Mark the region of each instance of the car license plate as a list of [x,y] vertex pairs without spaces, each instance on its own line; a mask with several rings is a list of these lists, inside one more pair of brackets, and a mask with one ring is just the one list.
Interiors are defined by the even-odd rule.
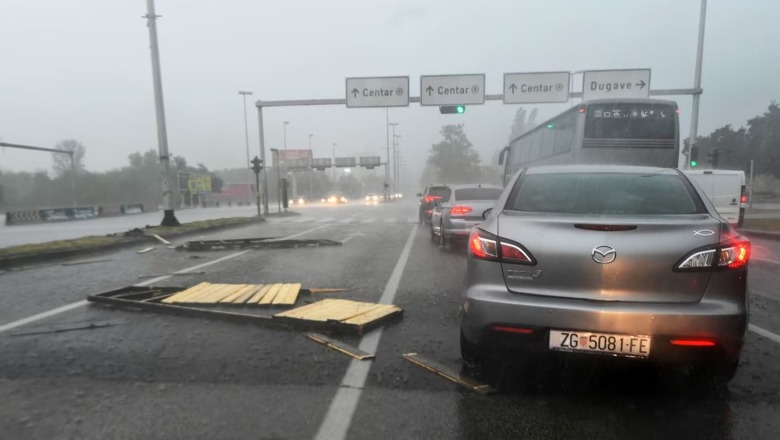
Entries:
[[648,335],[625,335],[572,331],[550,330],[549,343],[549,350],[576,352],[590,352],[602,354],[609,354],[618,356],[649,357],[652,338]]

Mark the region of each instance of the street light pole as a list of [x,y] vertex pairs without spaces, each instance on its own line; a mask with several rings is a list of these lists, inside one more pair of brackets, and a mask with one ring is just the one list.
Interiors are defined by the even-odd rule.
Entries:
[[693,103],[691,117],[691,126],[689,140],[689,151],[684,168],[690,169],[690,160],[687,158],[690,157],[690,152],[696,143],[697,137],[700,93],[702,65],[703,47],[707,0],[701,0],[699,27],[697,49],[697,55],[695,69],[694,89],[698,91],[693,96]]
[[309,142],[309,149],[310,153],[309,164],[309,191],[309,201],[313,200],[313,174],[312,161],[313,157],[312,148],[312,142],[313,134],[308,134]]
[[276,168],[277,176],[277,191],[278,209],[278,213],[281,213],[281,202],[282,204],[281,197],[282,193],[281,186],[280,170],[279,161],[279,153],[278,155],[279,149],[271,148],[272,155],[276,158],[274,165],[275,170]]
[[[397,184],[395,180],[395,171],[396,167],[395,160],[396,136],[395,131],[396,126],[400,123],[395,122],[393,123],[388,123],[388,125],[392,127],[393,155],[394,155],[392,163],[394,172],[393,173],[393,193],[397,192]],[[390,153],[388,148],[388,173],[390,166]]]
[[157,38],[156,21],[158,17],[155,12],[154,0],[147,0],[147,15],[143,17],[148,20],[153,77],[154,92],[158,138],[159,152],[159,160],[162,167],[162,184],[164,217],[161,223],[162,226],[178,226],[180,223],[175,216],[173,198],[171,193],[170,170],[170,165],[168,148],[163,96],[160,64],[159,57],[159,50]]
[[[248,173],[249,183],[251,187],[252,175],[250,160],[250,156],[248,134],[248,125],[246,105],[246,97],[251,95],[254,93],[250,91],[239,91],[238,93],[243,96],[243,106],[244,114],[245,132],[246,154],[246,164]],[[255,189],[259,192],[259,187]]]
[[332,177],[334,188],[335,189],[336,182],[335,175],[336,164],[335,163],[335,148],[338,144],[334,142],[332,145],[332,156],[333,160],[332,167]]
[[387,148],[385,171],[385,182],[383,186],[383,194],[387,197],[387,188],[389,177],[390,155],[390,141],[389,137],[390,133],[389,132],[390,128],[389,117],[389,106],[386,110],[386,144],[387,142],[386,150]]
[[400,174],[400,149],[399,140],[402,136],[400,135],[395,136],[394,151],[394,174],[395,190],[395,194],[400,192],[399,188]]

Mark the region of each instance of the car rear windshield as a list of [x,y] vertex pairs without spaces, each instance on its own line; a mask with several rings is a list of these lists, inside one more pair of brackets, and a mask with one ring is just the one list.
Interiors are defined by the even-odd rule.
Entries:
[[447,186],[439,186],[437,187],[430,187],[426,195],[433,196],[441,197],[441,201],[445,202],[448,201],[451,195],[451,188]]
[[497,200],[503,190],[502,188],[463,188],[454,190],[454,196],[455,200]]
[[630,214],[653,215],[706,213],[704,206],[681,176],[673,174],[603,173],[553,173],[525,175],[518,180],[505,208],[509,210],[556,213],[595,214]]

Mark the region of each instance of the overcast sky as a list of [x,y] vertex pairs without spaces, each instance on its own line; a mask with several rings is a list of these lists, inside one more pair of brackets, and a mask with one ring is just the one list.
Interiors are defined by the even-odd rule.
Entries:
[[[503,73],[593,69],[652,68],[652,89],[693,87],[699,0],[484,1],[420,0],[386,1],[232,1],[157,0],[158,28],[170,152],[215,169],[245,166],[244,122],[240,90],[254,91],[250,105],[250,144],[253,157],[259,151],[257,118],[253,100],[344,98],[346,76],[410,76],[411,96],[419,96],[419,75],[432,74],[485,73],[487,93],[501,94]],[[0,140],[52,148],[60,139],[73,138],[87,146],[86,169],[96,171],[126,166],[129,153],[157,147],[148,33],[145,0],[0,0]],[[709,1],[707,15],[699,134],[706,134],[724,124],[744,125],[747,119],[764,111],[772,99],[780,100],[780,3],[775,0]],[[314,157],[329,157],[335,141],[337,156],[385,155],[385,109],[347,109],[341,106],[270,108],[264,111],[267,148],[283,148],[283,121],[288,121],[288,148],[308,148],[308,134],[313,134]],[[492,102],[468,107],[465,115],[441,115],[435,107],[390,108],[390,122],[396,122],[404,159],[415,182],[442,125],[461,122],[485,162],[491,159],[495,150],[505,145],[517,106]],[[49,154],[0,148],[0,170],[50,169],[52,160]],[[682,137],[689,135],[691,96],[679,96]],[[540,120],[565,110],[567,105],[539,104]],[[579,75],[574,89],[582,87]]]

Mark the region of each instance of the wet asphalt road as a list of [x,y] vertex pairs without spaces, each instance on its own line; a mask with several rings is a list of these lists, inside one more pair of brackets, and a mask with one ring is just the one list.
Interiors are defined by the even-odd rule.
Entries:
[[[238,238],[268,236],[346,240],[342,248],[182,253],[161,246],[146,255],[127,249],[80,259],[98,263],[64,266],[60,262],[0,274],[0,430],[5,438],[146,438],[219,439],[336,438],[341,431],[350,439],[445,438],[704,438],[777,439],[780,422],[780,343],[749,331],[738,375],[726,389],[709,389],[691,385],[683,375],[631,368],[625,364],[590,366],[575,365],[555,373],[557,386],[543,390],[520,387],[498,395],[484,396],[471,393],[402,360],[402,353],[415,352],[459,370],[458,329],[458,297],[463,281],[466,254],[460,249],[441,249],[429,242],[428,231],[414,224],[416,204],[411,200],[377,207],[357,205],[301,209],[303,215],[209,234],[203,238]],[[226,322],[115,309],[80,303],[89,294],[154,280],[154,285],[187,286],[203,281],[241,283],[300,282],[306,287],[349,287],[351,291],[327,296],[376,302],[384,294],[405,310],[402,320],[383,326],[374,361],[360,365],[366,374],[364,384],[347,357],[307,340],[302,332],[266,329]],[[750,274],[752,324],[780,335],[780,242],[755,239]],[[102,328],[50,333],[63,325],[88,322],[113,324]],[[20,320],[70,305],[71,309],[20,325]],[[345,394],[357,398],[353,416],[341,397],[334,399]],[[190,273],[155,281],[154,276],[165,276],[201,264]],[[359,337],[341,337],[344,341],[358,346]],[[376,338],[376,331],[362,339]]]

